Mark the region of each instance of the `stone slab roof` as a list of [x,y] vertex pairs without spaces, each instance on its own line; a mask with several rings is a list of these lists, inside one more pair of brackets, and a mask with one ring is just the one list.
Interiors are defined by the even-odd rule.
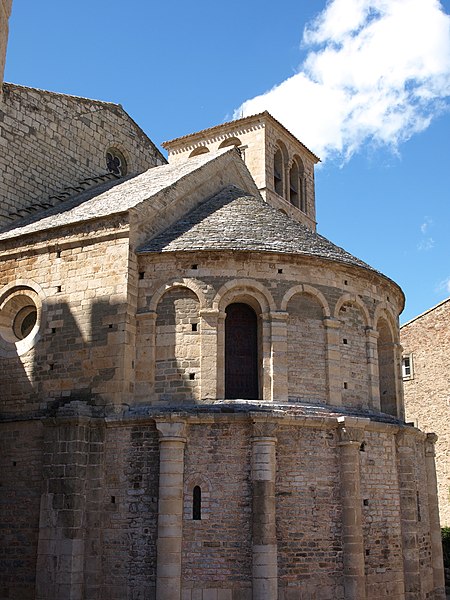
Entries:
[[237,187],[229,186],[194,210],[140,248],[138,252],[166,252],[204,250],[216,250],[257,251],[314,256],[375,271],[370,266],[288,216],[281,211],[274,208],[260,198],[248,195]]
[[172,186],[185,177],[217,159],[222,155],[236,150],[225,149],[217,152],[192,158],[184,163],[177,165],[164,165],[152,168],[137,176],[123,180],[106,182],[79,194],[53,207],[23,218],[0,230],[0,241],[30,234],[37,232],[75,224],[81,222],[96,219],[126,212],[161,191]]

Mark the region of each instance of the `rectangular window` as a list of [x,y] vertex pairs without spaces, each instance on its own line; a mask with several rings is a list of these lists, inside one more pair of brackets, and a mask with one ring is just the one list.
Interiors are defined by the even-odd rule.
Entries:
[[402,357],[402,374],[403,380],[408,380],[413,379],[413,365],[412,354],[407,354]]

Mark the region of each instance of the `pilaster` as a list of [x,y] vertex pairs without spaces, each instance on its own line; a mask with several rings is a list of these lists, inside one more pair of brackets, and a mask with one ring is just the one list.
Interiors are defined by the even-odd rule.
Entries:
[[369,399],[370,405],[373,409],[378,411],[381,409],[380,402],[380,388],[379,377],[378,354],[378,341],[379,335],[378,331],[368,327],[366,330],[366,350],[368,366],[369,386]]
[[201,368],[201,399],[213,400],[217,398],[218,386],[218,329],[219,319],[221,314],[219,310],[211,309],[204,309],[200,311],[200,320]]
[[342,406],[342,386],[340,366],[341,361],[340,342],[340,324],[339,320],[332,318],[324,318],[324,324],[326,333],[327,353],[327,360],[326,358],[327,371],[328,404],[335,406]]
[[364,549],[362,526],[362,501],[360,489],[360,447],[365,435],[364,431],[365,421],[360,419],[339,417],[339,440],[338,444],[340,451],[340,488],[342,511],[343,569],[344,567],[344,591],[346,600],[366,600]]
[[272,344],[272,354],[271,358],[272,368],[272,401],[286,402],[288,399],[288,380],[287,357],[288,348],[287,345],[287,328],[288,312],[271,312]]
[[414,432],[403,429],[396,434],[396,443],[400,499],[401,529],[405,587],[405,600],[420,600],[421,596],[420,568],[419,557],[419,547],[417,525],[417,488],[415,471],[416,455],[415,451],[416,439]]
[[276,460],[276,425],[263,420],[256,419],[253,425],[252,450],[252,468],[251,472],[253,492],[253,543],[252,547],[253,559],[253,600],[276,600],[278,595],[276,526],[275,495]]
[[435,463],[435,444],[438,436],[434,433],[428,433],[425,442],[425,461],[427,481],[430,530],[432,555],[431,559],[432,563],[435,600],[445,600],[446,596],[445,591],[445,582],[443,562],[443,555],[440,524],[439,519],[439,513],[437,489],[437,481]]
[[181,596],[182,534],[184,451],[186,441],[185,434],[185,423],[180,421],[167,421],[156,419],[156,427],[159,433],[160,458],[159,485],[158,524],[156,586],[156,600],[180,600]]

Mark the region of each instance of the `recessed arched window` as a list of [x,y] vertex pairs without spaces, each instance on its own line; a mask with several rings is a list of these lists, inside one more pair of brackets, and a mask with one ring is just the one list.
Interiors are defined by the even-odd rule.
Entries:
[[220,149],[233,146],[238,147],[242,145],[240,140],[236,137],[229,137],[231,138],[227,138],[219,145],[219,149]]
[[283,175],[284,169],[283,160],[283,156],[281,150],[277,149],[274,156],[274,190],[278,195],[283,196],[284,194]]
[[258,322],[256,313],[249,305],[242,303],[234,303],[227,306],[225,324],[225,398],[230,399],[257,399],[259,395],[258,360]]
[[106,153],[106,165],[109,172],[112,173],[118,177],[122,177],[126,175],[128,170],[126,159],[123,155],[118,149],[114,148],[109,148]]
[[204,146],[199,146],[201,147],[196,148],[190,153],[189,158],[197,156],[204,154],[209,153],[209,149],[208,148]]
[[200,486],[196,485],[193,489],[192,515],[192,519],[195,520],[201,520],[201,490]]
[[291,203],[302,211],[306,213],[306,183],[304,175],[304,169],[303,164],[300,158],[295,156],[289,174],[289,191],[290,195],[289,198]]

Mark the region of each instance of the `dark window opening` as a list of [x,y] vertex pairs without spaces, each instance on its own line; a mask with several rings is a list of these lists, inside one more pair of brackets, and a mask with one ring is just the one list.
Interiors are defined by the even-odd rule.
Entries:
[[256,313],[249,305],[242,303],[233,303],[226,308],[225,331],[225,398],[230,399],[258,399],[259,395],[258,360],[258,323]]
[[201,490],[200,486],[195,486],[193,489],[193,511],[192,516],[193,520],[201,520]]

